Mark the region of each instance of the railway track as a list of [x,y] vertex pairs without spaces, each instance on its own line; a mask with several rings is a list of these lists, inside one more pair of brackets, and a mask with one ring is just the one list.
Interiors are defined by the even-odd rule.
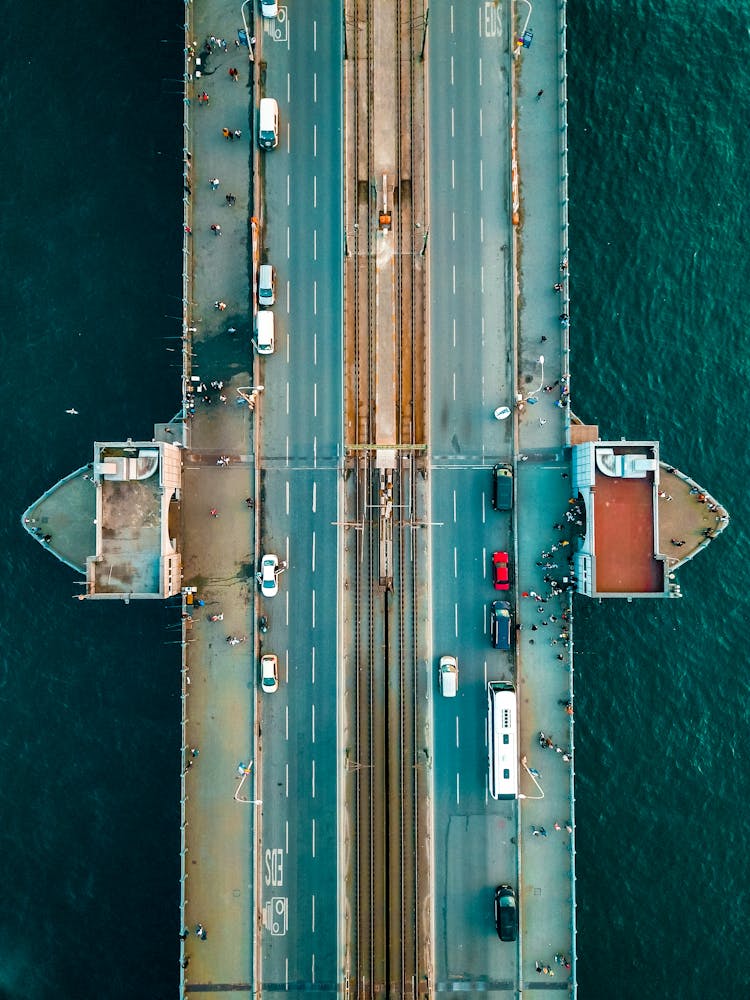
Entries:
[[[387,0],[345,0],[345,264],[345,424],[346,442],[344,579],[347,599],[343,694],[347,736],[346,807],[352,838],[345,856],[345,996],[411,998],[429,996],[430,944],[429,778],[423,752],[426,672],[418,667],[424,607],[420,603],[420,581],[425,575],[422,549],[416,543],[417,523],[423,515],[426,372],[424,248],[425,207],[422,67],[418,55],[425,9],[415,0],[396,5]],[[392,319],[384,323],[381,298],[393,295]]]

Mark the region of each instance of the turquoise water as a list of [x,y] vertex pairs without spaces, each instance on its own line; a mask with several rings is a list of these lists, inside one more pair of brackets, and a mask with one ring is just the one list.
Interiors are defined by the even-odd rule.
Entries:
[[[0,843],[4,871],[0,929],[0,1000],[118,1000],[175,996],[178,971],[179,690],[174,608],[79,604],[71,571],[52,561],[18,529],[18,516],[49,484],[89,458],[93,439],[144,434],[178,408],[177,355],[172,354],[180,312],[182,3],[139,5],[124,13],[98,0],[26,7],[1,4],[6,35],[2,79],[0,353],[4,378],[2,547],[6,557],[4,598],[0,612]],[[663,456],[709,487],[734,515],[728,532],[680,574],[683,601],[598,605],[579,600],[576,613],[579,979],[582,998],[730,998],[750,995],[743,955],[750,867],[746,845],[748,695],[746,570],[748,337],[748,30],[750,4],[589,0],[570,4],[570,119],[572,328],[575,409],[607,435],[661,439]]]

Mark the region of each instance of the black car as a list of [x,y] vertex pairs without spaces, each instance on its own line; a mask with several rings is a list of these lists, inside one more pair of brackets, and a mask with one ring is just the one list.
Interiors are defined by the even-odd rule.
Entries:
[[503,884],[496,888],[494,901],[496,929],[500,940],[507,942],[515,942],[518,934],[518,915],[515,890],[509,885]]
[[493,647],[499,649],[510,650],[512,641],[512,616],[510,603],[506,601],[493,601],[490,606],[490,633]]

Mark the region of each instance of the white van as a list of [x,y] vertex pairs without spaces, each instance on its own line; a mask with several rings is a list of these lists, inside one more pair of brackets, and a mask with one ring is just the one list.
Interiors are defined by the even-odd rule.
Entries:
[[258,306],[269,307],[275,303],[275,272],[273,266],[269,264],[261,264],[258,270]]
[[264,98],[260,99],[259,112],[258,143],[261,149],[274,149],[278,144],[279,115],[277,101],[272,98]]
[[444,697],[455,697],[458,689],[458,666],[456,657],[449,655],[440,657],[438,678],[441,692]]
[[273,354],[275,344],[274,337],[274,314],[270,311],[262,311],[257,314],[256,323],[256,347],[259,354]]

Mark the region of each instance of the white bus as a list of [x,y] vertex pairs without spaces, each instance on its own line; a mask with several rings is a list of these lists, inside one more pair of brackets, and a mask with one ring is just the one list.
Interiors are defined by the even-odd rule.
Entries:
[[516,692],[513,685],[497,681],[491,681],[488,685],[488,724],[489,790],[492,797],[496,799],[516,799],[518,794],[518,757]]

